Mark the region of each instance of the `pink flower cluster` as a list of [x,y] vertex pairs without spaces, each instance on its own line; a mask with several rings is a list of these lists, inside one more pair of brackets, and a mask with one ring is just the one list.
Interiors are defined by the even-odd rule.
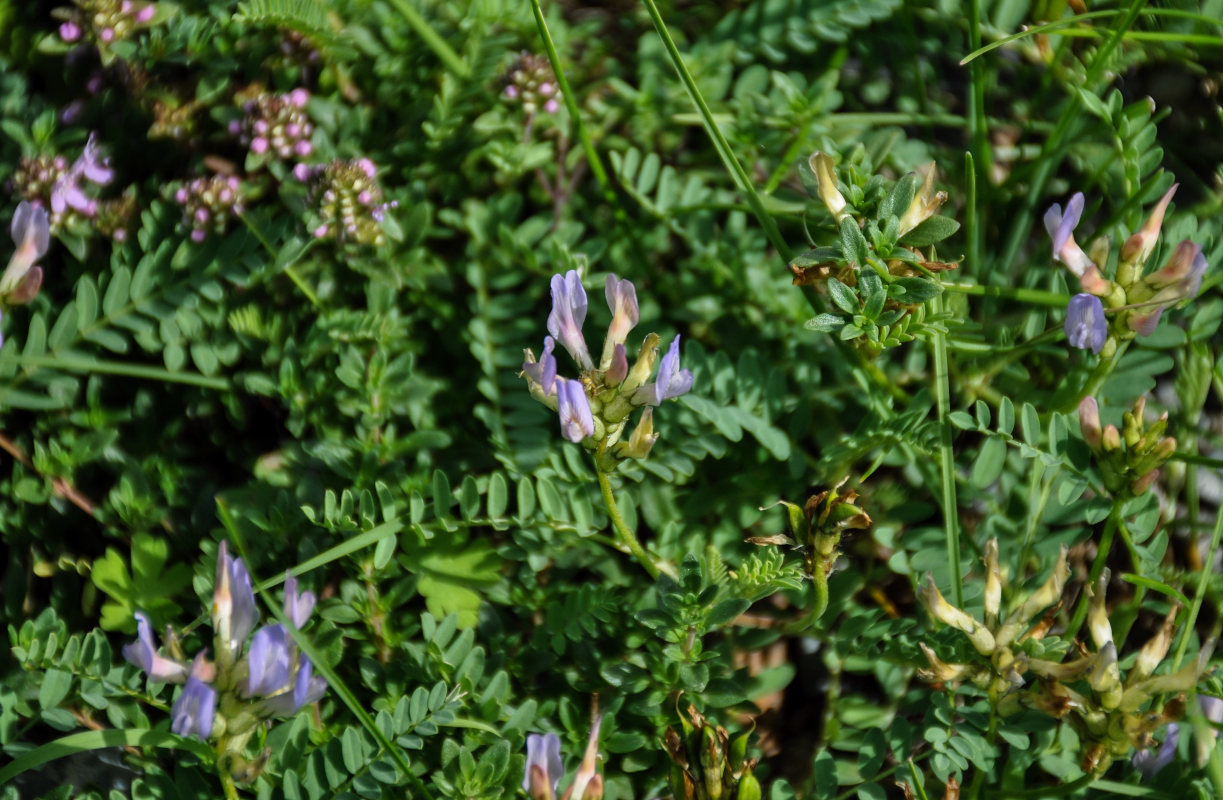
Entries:
[[341,242],[380,245],[386,241],[381,225],[387,209],[397,206],[396,202],[386,203],[376,180],[377,168],[368,157],[350,160],[338,159],[317,167],[298,164],[294,170],[294,176],[309,186],[308,199],[316,219],[311,232],[316,239],[333,238]]
[[249,147],[250,154],[260,157],[275,157],[282,160],[303,159],[311,155],[313,148],[311,138],[315,128],[304,110],[309,98],[309,92],[302,87],[285,94],[262,93],[244,104],[245,118],[229,122],[229,131]]
[[190,238],[197,243],[205,241],[209,233],[220,234],[225,231],[231,218],[242,213],[244,209],[240,181],[236,176],[215,175],[194,179],[178,187],[174,194],[174,199],[183,209],[183,224],[191,229]]

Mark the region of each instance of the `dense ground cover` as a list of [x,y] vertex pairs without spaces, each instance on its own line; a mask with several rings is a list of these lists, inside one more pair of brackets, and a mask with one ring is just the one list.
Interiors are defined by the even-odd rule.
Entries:
[[376,0],[74,0],[74,4],[0,1],[0,210],[14,243],[0,286],[0,535],[4,556],[0,611],[10,642],[0,666],[0,793],[4,797],[700,798],[1211,797],[1223,796],[1222,687],[1215,673],[1221,599],[1223,175],[1223,2],[793,0],[711,3]]

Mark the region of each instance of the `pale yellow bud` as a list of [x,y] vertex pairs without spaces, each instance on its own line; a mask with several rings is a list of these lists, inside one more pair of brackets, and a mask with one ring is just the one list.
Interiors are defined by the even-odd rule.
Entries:
[[1000,609],[1002,588],[1000,571],[998,563],[998,548],[997,539],[993,538],[986,543],[984,554],[984,560],[986,567],[986,582],[984,602],[986,624],[991,625],[997,622]]
[[932,161],[927,167],[924,183],[920,191],[911,202],[909,207],[899,221],[899,232],[902,236],[936,213],[948,197],[946,192],[934,192],[933,188],[937,170],[936,164]]
[[998,634],[998,645],[1006,648],[1037,614],[1061,600],[1065,582],[1070,574],[1067,559],[1068,551],[1064,545],[1060,548],[1058,558],[1050,575],[1042,585],[1030,595],[1008,618],[1005,624]]
[[1128,683],[1142,680],[1150,676],[1165,657],[1170,646],[1175,623],[1175,618],[1180,606],[1174,606],[1169,612],[1160,629],[1141,649],[1128,676]]
[[975,669],[969,665],[947,663],[940,660],[930,648],[924,643],[918,644],[930,664],[930,669],[918,669],[918,673],[925,681],[937,682],[960,681],[971,677]]
[[1105,592],[1110,576],[1110,570],[1105,567],[1095,587],[1084,587],[1091,599],[1087,618],[1087,622],[1092,639],[1097,649],[1102,649],[1113,642],[1113,635],[1105,604]]
[[818,190],[820,197],[834,218],[838,223],[849,214],[845,210],[848,203],[838,189],[833,159],[825,153],[816,152],[809,158],[809,165],[818,180]]
[[981,653],[987,655],[992,654],[997,647],[992,633],[964,611],[949,604],[935,585],[932,574],[927,573],[926,580],[919,593],[920,598],[934,617],[949,626],[958,629],[968,635],[974,647]]

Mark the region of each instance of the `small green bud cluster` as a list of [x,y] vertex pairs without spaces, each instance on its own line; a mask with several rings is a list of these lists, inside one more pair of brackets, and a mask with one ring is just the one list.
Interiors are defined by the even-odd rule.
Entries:
[[943,290],[931,273],[954,268],[955,264],[937,261],[933,249],[924,255],[918,248],[931,246],[954,233],[960,225],[938,213],[948,195],[934,188],[937,169],[932,162],[926,169],[924,178],[914,172],[890,183],[878,174],[865,177],[853,159],[844,166],[850,177],[839,182],[833,157],[820,151],[811,156],[803,175],[835,222],[839,233],[834,243],[807,251],[789,263],[796,285],[808,285],[829,298],[833,307],[807,322],[807,329],[836,334],[840,339],[857,341],[873,352],[912,340],[911,325],[922,320],[921,306]]
[[667,727],[664,741],[672,763],[670,781],[672,790],[677,800],[760,800],[762,793],[761,785],[753,773],[757,760],[746,756],[750,729],[731,737],[723,727],[711,724],[693,705],[687,705],[687,718],[680,712],[681,731]]
[[1115,494],[1139,495],[1146,491],[1159,475],[1159,468],[1176,452],[1177,442],[1175,438],[1163,436],[1168,424],[1168,415],[1166,411],[1148,427],[1145,418],[1145,397],[1141,396],[1136,400],[1132,411],[1123,413],[1122,429],[1109,425],[1102,428],[1097,400],[1089,395],[1081,401],[1078,410],[1081,430],[1084,440],[1096,459],[1106,487]]

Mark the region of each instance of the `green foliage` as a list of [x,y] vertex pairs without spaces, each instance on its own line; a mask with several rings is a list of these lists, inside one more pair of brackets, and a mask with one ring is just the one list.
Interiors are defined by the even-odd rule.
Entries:
[[[0,797],[520,798],[529,734],[556,734],[566,768],[555,795],[568,791],[592,733],[604,798],[701,797],[716,785],[754,799],[752,782],[683,783],[750,773],[770,800],[891,796],[942,797],[954,777],[964,796],[1219,796],[1223,781],[1194,693],[1220,694],[1210,652],[1223,585],[1217,578],[1220,359],[1223,123],[1209,88],[1219,0],[1075,14],[1054,3],[868,0],[602,6],[474,0],[158,2],[142,24],[104,20],[121,4],[0,4],[0,178],[9,190],[5,226],[23,198],[54,211],[56,181],[75,179],[96,208],[57,212],[34,298],[0,287],[0,446],[10,458],[0,473],[0,611],[11,642],[0,683]],[[233,752],[169,730],[185,688],[151,682],[123,657],[137,610],[149,614],[162,658],[209,650],[216,552],[223,538],[252,572],[262,626],[285,622],[278,587],[287,570],[319,599],[310,626],[292,636],[329,688],[319,703],[289,719],[261,720]],[[627,340],[630,365],[645,329],[679,341],[693,390],[653,410],[650,456],[596,475],[607,456],[559,436],[558,412],[527,391],[524,349],[542,357],[553,275],[577,270],[587,294],[586,342],[601,343],[607,275],[634,282],[639,320]],[[1070,578],[1008,652],[1065,669],[1087,652],[1104,664],[1084,588],[1104,574],[1117,669],[1133,675],[1144,645],[1173,614],[1153,693],[1125,724],[1008,706],[1039,688],[1093,698],[1103,670],[1061,681],[1028,673],[1027,692],[982,690],[963,676],[926,680],[938,666],[995,663],[918,600],[925,575],[972,620],[998,602],[1005,615],[1040,586],[1066,546]],[[1145,272],[1160,270],[1181,240],[1200,244],[1207,268],[1194,297],[1169,291],[1157,329],[1100,355],[1067,346],[1063,312],[1081,280],[1052,257],[1041,216],[1080,190],[1087,199],[1076,242],[1111,277],[1125,242],[1172,183],[1179,182]],[[1097,398],[1105,431],[1142,395],[1176,444],[1146,491],[1112,492],[1099,447],[1073,411],[1086,394]],[[254,145],[254,100],[288,102],[314,126],[308,144],[285,158]],[[374,180],[387,203],[325,199],[313,179],[336,159]],[[178,202],[179,186],[236,176],[240,203],[202,222]],[[1151,787],[1129,756],[1164,739],[1185,691],[1180,750]],[[856,522],[817,558],[810,531],[837,527],[820,498],[851,493]],[[381,238],[374,246],[317,226],[331,201]],[[103,184],[70,169],[91,135],[114,178]],[[689,724],[704,739],[673,748],[666,731]],[[989,596],[992,541],[1005,588]],[[32,164],[65,166],[40,184]],[[581,377],[559,344],[560,374]]]

